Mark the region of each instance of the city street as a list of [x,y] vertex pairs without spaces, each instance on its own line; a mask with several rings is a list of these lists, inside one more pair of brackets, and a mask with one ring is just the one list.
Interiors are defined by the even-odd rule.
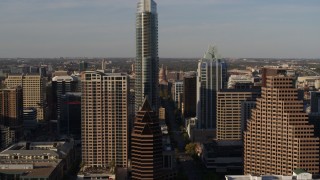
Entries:
[[174,140],[177,144],[177,145],[179,152],[180,153],[176,154],[177,157],[180,162],[179,166],[183,169],[183,173],[187,176],[189,180],[199,179],[203,179],[203,175],[202,172],[203,172],[199,167],[197,163],[191,157],[185,153],[185,141],[179,126],[175,120],[174,109],[173,104],[170,103],[166,101],[165,103],[169,125],[168,124],[170,130],[173,135]]

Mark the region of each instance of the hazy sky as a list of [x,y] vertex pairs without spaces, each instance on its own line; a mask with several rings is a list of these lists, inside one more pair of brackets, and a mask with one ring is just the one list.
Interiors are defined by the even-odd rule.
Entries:
[[[281,58],[294,57],[320,58],[320,0],[156,0],[158,5],[159,31],[159,57],[201,57],[207,48],[209,44],[215,44],[222,57],[277,57]],[[135,57],[135,13],[137,0],[0,0],[0,57],[122,57]]]

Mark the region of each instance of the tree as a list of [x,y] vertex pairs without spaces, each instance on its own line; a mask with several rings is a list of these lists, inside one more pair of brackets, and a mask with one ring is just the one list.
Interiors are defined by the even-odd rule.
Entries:
[[188,155],[192,156],[196,155],[196,144],[194,143],[190,143],[186,145],[185,150],[186,154],[190,154]]
[[109,161],[109,168],[110,168],[109,172],[113,174],[115,173],[115,162],[113,159],[110,163]]
[[204,180],[218,180],[219,178],[214,172],[210,171],[206,173],[204,177]]
[[180,171],[177,173],[176,180],[188,180],[188,178],[186,174],[184,172]]

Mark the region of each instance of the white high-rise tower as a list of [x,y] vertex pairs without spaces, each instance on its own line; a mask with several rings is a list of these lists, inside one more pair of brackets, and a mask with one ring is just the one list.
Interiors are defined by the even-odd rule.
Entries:
[[136,53],[135,70],[136,74],[135,85],[135,110],[138,111],[141,107],[144,101],[145,96],[154,111],[158,111],[158,93],[158,74],[159,70],[158,45],[158,31],[157,8],[157,4],[152,0],[140,0],[137,5],[136,24]]

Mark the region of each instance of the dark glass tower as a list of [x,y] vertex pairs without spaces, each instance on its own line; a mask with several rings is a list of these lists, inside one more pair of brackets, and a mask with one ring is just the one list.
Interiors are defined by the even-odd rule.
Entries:
[[158,74],[159,70],[158,45],[158,33],[157,8],[157,4],[152,0],[140,0],[137,5],[136,24],[136,55],[135,68],[136,72],[135,87],[135,111],[138,111],[141,107],[146,96],[153,110],[158,111]]

